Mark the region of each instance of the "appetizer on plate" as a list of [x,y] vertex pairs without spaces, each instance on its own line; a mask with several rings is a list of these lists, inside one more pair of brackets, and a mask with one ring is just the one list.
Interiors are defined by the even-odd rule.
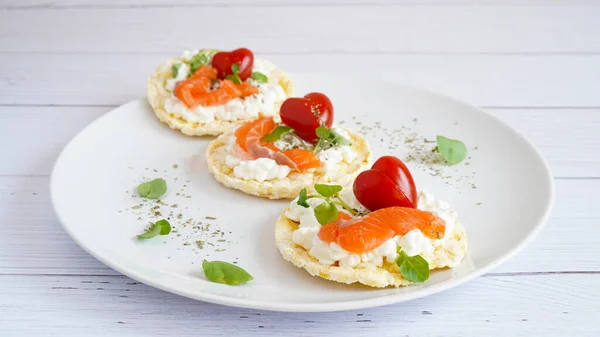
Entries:
[[250,50],[243,48],[228,52],[207,49],[183,52],[182,56],[171,59],[160,66],[152,73],[148,81],[147,96],[149,102],[158,118],[170,127],[190,136],[217,135],[232,130],[243,122],[256,119],[261,114],[265,116],[276,115],[282,102],[288,97],[293,95],[293,85],[286,73],[267,60],[256,59]]
[[302,191],[277,220],[275,231],[276,245],[285,259],[302,268],[312,275],[347,284],[358,282],[372,287],[405,286],[415,282],[422,282],[428,279],[430,270],[457,266],[464,258],[467,248],[467,237],[463,227],[457,218],[457,213],[446,203],[423,191],[417,194],[411,174],[403,163],[395,157],[385,156],[377,160],[372,168],[358,175],[351,189],[336,185],[317,185],[315,195]]
[[353,131],[333,125],[333,107],[327,96],[321,93],[311,93],[301,98],[289,98],[282,104],[280,114],[282,123],[278,123],[273,117],[263,116],[253,121],[244,123],[233,132],[224,134],[211,142],[206,151],[207,163],[216,180],[228,187],[240,190],[246,193],[272,199],[295,198],[302,189],[313,191],[314,184],[345,184],[352,181],[357,174],[368,167],[371,155],[370,149],[365,139]]

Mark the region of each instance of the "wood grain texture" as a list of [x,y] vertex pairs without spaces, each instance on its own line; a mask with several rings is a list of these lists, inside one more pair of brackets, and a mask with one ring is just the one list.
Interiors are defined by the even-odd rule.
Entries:
[[[50,203],[47,177],[0,177],[0,203],[7,206],[0,210],[0,216],[7,224],[19,224],[12,226],[7,226],[0,234],[0,274],[69,274],[114,275],[119,274],[90,256],[75,244],[62,229],[54,214]],[[600,227],[596,225],[600,220],[600,212],[595,201],[587,197],[600,189],[600,180],[579,180],[557,180],[557,200],[552,216],[546,228],[535,242],[523,252],[502,266],[493,271],[493,273],[554,272],[600,272],[600,248],[596,239],[600,234]]]
[[43,335],[48,336],[104,336],[108,335],[165,336],[212,335],[217,332],[247,336],[314,336],[337,335],[343,330],[343,336],[484,336],[499,335],[522,336],[597,336],[600,332],[600,326],[588,323],[595,319],[600,308],[600,298],[597,292],[597,275],[544,275],[546,276],[484,277],[462,286],[434,296],[395,305],[366,310],[331,313],[280,313],[224,307],[187,299],[140,284],[125,277],[61,276],[44,277],[34,276],[0,276],[0,298],[4,298],[0,311],[4,320],[3,336]]
[[[105,52],[155,52],[176,51],[188,48],[191,41],[199,45],[228,49],[232,47],[247,46],[260,53],[273,52],[297,53],[338,51],[403,53],[407,52],[418,53],[596,53],[600,52],[600,24],[597,19],[600,9],[596,6],[543,7],[537,6],[434,6],[380,7],[347,5],[332,7],[296,7],[291,10],[274,7],[256,7],[251,9],[236,7],[218,7],[191,9],[171,8],[136,8],[131,10],[95,8],[82,8],[55,10],[42,8],[32,11],[4,11],[0,14],[0,47],[0,51]],[[218,34],[202,34],[214,27],[222,27],[223,18],[227,18],[227,29],[219,29]],[[343,25],[331,18],[341,18],[349,24]],[[180,32],[199,32],[193,38]]]
[[[0,133],[13,140],[13,146],[0,148],[0,155],[6,160],[0,161],[0,175],[45,175],[50,174],[52,166],[61,149],[82,129],[96,118],[113,107],[80,107],[76,106],[54,107],[20,106],[22,107],[0,107]],[[600,136],[597,132],[600,127],[600,109],[496,109],[489,110],[529,138],[539,149],[549,163],[555,177],[600,177]],[[60,125],[60,128],[49,128],[48,125]],[[22,132],[25,127],[29,132]]]
[[[328,0],[324,1],[314,0],[263,0],[259,1],[253,0],[179,0],[175,1],[159,0],[126,0],[122,1],[116,0],[66,0],[60,1],[38,0],[5,0],[1,8],[27,10],[34,10],[42,8],[55,9],[78,8],[127,8],[150,7],[222,7],[238,6],[244,7],[313,6],[346,6],[350,5],[374,7],[387,6],[461,6],[516,5],[527,6],[531,5],[546,6],[565,5],[565,1],[559,0],[419,0],[378,0],[374,1],[362,0]],[[598,5],[598,1],[590,0],[569,0],[568,6],[581,5]]]
[[[445,94],[478,106],[545,107],[600,107],[600,96],[596,91],[600,70],[600,56],[596,55],[440,55],[398,55],[373,52],[361,54],[332,53],[334,54],[260,54],[293,74],[311,72],[339,73],[351,70],[364,73],[368,72],[398,82],[422,87]],[[0,64],[11,65],[0,68],[0,105],[118,105],[145,95],[145,83],[151,71],[171,56],[180,54],[182,50],[176,49],[170,53],[148,54],[126,54],[0,53]]]
[[[0,336],[172,336],[228,334],[262,336],[335,336],[342,335],[373,336],[599,336],[600,330],[594,319],[599,311],[600,263],[598,191],[600,184],[600,95],[596,94],[600,83],[600,2],[592,0],[563,1],[553,0],[397,0],[257,0],[6,0],[0,1],[0,161],[0,216],[5,224],[0,232]],[[535,241],[521,253],[492,272],[468,284],[431,297],[377,309],[336,313],[302,314],[275,313],[224,307],[190,300],[145,286],[113,271],[80,249],[61,228],[50,206],[47,175],[59,151],[82,127],[113,107],[144,95],[145,80],[152,69],[164,60],[196,46],[230,48],[245,45],[291,72],[369,72],[395,81],[425,87],[489,109],[533,141],[551,165],[556,181],[556,202],[550,222]],[[221,28],[224,16],[229,24],[214,34],[188,34]]]

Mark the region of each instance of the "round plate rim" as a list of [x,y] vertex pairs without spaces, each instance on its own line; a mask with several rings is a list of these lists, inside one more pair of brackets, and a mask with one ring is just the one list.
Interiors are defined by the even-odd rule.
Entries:
[[189,298],[217,304],[235,307],[274,311],[295,312],[327,312],[351,310],[375,307],[408,301],[441,292],[473,280],[502,264],[525,248],[541,231],[547,222],[553,206],[555,197],[555,189],[553,177],[546,161],[529,139],[518,132],[505,122],[489,112],[445,95],[423,88],[397,83],[393,84],[405,89],[419,91],[478,111],[510,130],[532,150],[543,165],[544,171],[544,177],[549,188],[549,192],[544,213],[530,233],[511,249],[505,252],[489,264],[477,268],[463,277],[455,278],[423,288],[401,294],[384,296],[357,300],[320,303],[274,303],[252,299],[237,298],[207,293],[188,291],[164,285],[140,273],[126,269],[113,261],[103,257],[102,253],[89,248],[85,243],[81,242],[71,226],[67,225],[63,220],[62,211],[56,207],[56,192],[57,188],[56,175],[56,169],[66,151],[80,135],[86,132],[93,124],[118,110],[123,109],[130,105],[145,104],[145,97],[134,100],[113,109],[98,117],[79,132],[63,149],[55,161],[50,178],[50,192],[52,205],[61,225],[67,234],[83,249],[92,256],[106,265],[122,274],[152,287]]

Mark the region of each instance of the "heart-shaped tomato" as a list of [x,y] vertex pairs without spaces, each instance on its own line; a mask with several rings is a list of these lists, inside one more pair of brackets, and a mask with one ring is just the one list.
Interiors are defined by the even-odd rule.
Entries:
[[363,172],[358,175],[354,182],[353,190],[356,198],[364,206],[371,211],[394,206],[416,208],[417,202],[417,195],[416,188],[411,173],[403,162],[398,158],[391,156],[383,156],[374,163],[371,169]]
[[304,140],[312,143],[316,143],[318,139],[315,130],[320,126],[324,125],[330,128],[333,122],[333,107],[331,102],[325,94],[314,92],[306,95],[302,98],[296,97],[286,99],[280,109],[280,113],[283,123],[293,129],[294,133]]
[[251,76],[252,72],[254,57],[253,53],[249,49],[242,48],[227,52],[217,52],[213,57],[212,62],[212,66],[218,70],[218,78],[223,79],[228,75],[233,75],[232,65],[237,64],[240,70],[238,74],[241,80],[244,81]]

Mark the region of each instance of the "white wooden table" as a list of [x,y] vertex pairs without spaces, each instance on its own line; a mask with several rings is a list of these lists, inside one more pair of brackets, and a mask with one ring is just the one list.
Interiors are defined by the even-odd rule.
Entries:
[[[0,336],[208,335],[302,336],[341,335],[415,336],[419,335],[472,336],[600,336],[600,286],[600,3],[596,1],[559,1],[379,0],[372,3],[365,0],[292,1],[193,0],[0,0],[0,296]],[[491,111],[535,142],[553,169],[557,191],[554,211],[546,228],[530,247],[506,264],[479,279],[442,294],[392,306],[349,312],[309,314],[277,313],[224,307],[187,299],[145,286],[113,271],[84,252],[62,231],[49,202],[48,176],[58,152],[85,125],[112,108],[145,94],[145,81],[150,71],[163,60],[183,50],[199,46],[225,48],[247,46],[291,72],[321,72],[368,71],[399,81],[442,92]]]

